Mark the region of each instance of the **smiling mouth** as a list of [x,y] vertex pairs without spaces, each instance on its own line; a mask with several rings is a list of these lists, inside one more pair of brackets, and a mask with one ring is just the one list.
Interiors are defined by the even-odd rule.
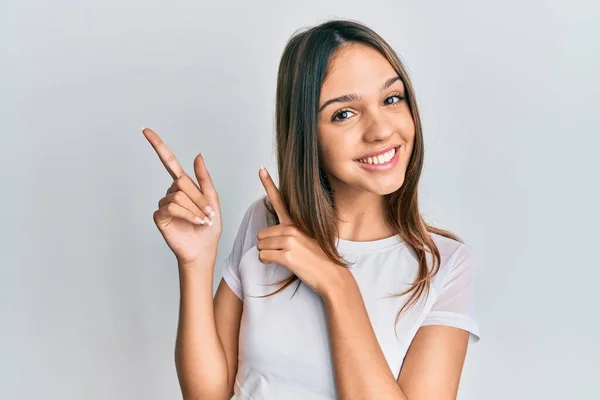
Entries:
[[389,163],[393,159],[400,147],[398,146],[386,152],[375,156],[356,159],[355,161],[363,164],[374,165],[381,165]]

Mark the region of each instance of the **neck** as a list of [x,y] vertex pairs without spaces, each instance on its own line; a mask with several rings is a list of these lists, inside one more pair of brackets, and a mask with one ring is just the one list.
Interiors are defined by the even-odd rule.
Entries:
[[334,199],[337,215],[340,219],[338,236],[342,239],[352,241],[371,241],[386,238],[392,236],[393,232],[386,223],[384,211],[384,196],[364,191],[344,194],[339,192],[335,193]]

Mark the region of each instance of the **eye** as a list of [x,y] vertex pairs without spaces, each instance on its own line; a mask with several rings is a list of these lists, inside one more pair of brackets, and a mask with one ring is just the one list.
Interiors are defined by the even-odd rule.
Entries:
[[[348,119],[347,116],[348,113],[353,114],[353,112],[349,110],[345,109],[344,109],[335,113],[332,117],[332,121],[335,122],[342,122]],[[385,99],[384,104],[389,105],[394,105],[399,103],[406,99],[406,98],[399,94],[393,94]],[[389,99],[393,99],[394,97],[399,99],[396,101],[388,102]],[[338,117],[343,117],[342,119],[338,119]]]
[[[404,100],[405,98],[399,94],[395,94],[393,95],[388,97],[384,102],[384,103],[389,104],[395,104],[400,102]],[[395,97],[399,99],[397,102],[387,103],[385,102],[390,99]]]
[[341,119],[335,119],[339,116],[343,116],[349,114],[347,113],[352,113],[351,111],[347,110],[340,110],[340,111],[334,114],[332,118],[332,121],[336,122],[337,121],[342,121],[347,119],[349,118],[344,118],[340,120]]

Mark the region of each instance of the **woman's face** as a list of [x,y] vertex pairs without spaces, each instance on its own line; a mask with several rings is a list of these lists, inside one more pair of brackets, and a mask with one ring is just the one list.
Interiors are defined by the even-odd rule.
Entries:
[[[415,133],[414,123],[405,96],[405,87],[395,71],[385,57],[369,46],[353,43],[342,49],[332,57],[329,74],[321,89],[318,121],[320,150],[323,156],[324,167],[327,172],[333,189],[337,192],[352,189],[383,195],[391,193],[399,189],[404,181],[405,173],[412,151]],[[343,96],[347,97],[330,103],[330,99],[335,99]],[[398,78],[390,84],[390,78]],[[374,152],[376,156],[368,158]]]

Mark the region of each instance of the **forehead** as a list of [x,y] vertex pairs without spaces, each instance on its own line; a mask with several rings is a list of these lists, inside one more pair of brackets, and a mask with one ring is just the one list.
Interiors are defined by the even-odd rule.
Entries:
[[330,95],[340,95],[352,92],[360,94],[374,91],[378,91],[383,82],[397,74],[393,67],[383,55],[371,47],[366,45],[352,43],[340,49],[332,55],[328,68],[328,73],[321,90],[321,96],[326,97]]

